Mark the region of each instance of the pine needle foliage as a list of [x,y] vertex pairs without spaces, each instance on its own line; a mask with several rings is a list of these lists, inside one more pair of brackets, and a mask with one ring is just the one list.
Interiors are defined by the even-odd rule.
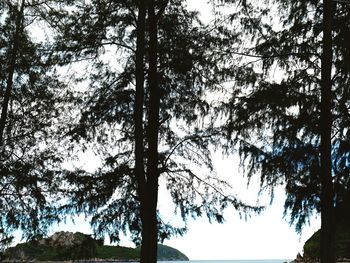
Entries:
[[[242,1],[239,12],[230,15],[233,23],[238,20],[242,31],[248,33],[250,37],[245,38],[246,46],[231,51],[239,56],[244,57],[244,76],[236,78],[236,86],[231,89],[231,99],[221,104],[217,111],[227,113],[227,122],[223,128],[232,144],[238,147],[246,174],[250,178],[256,174],[260,175],[262,190],[269,190],[273,194],[274,186],[283,185],[286,191],[285,214],[290,216],[290,222],[295,224],[297,231],[301,231],[302,227],[314,212],[320,212],[320,184],[321,180],[320,159],[320,141],[321,65],[322,43],[322,4],[318,1],[262,1],[258,7],[253,1]],[[349,150],[347,146],[349,142],[348,108],[349,100],[349,67],[348,63],[349,51],[349,18],[350,4],[334,2],[333,41],[332,93],[332,173],[337,206],[343,203],[349,191]]]
[[49,57],[48,47],[41,43],[32,40],[29,31],[32,20],[37,14],[26,1],[1,1],[0,8],[0,103],[1,119],[0,167],[0,250],[11,243],[14,231],[21,230],[24,239],[33,239],[44,236],[51,223],[59,219],[58,208],[54,203],[58,195],[60,170],[59,164],[62,160],[58,146],[58,126],[62,109],[65,85],[59,81]]
[[[70,185],[71,203],[65,207],[68,213],[83,212],[92,216],[92,224],[97,235],[108,234],[112,241],[119,241],[120,232],[131,232],[133,240],[140,243],[141,224],[140,217],[140,196],[138,191],[135,170],[135,152],[134,122],[136,63],[138,1],[103,1],[95,0],[88,3],[76,1],[74,7],[66,9],[65,19],[58,36],[57,48],[61,55],[61,63],[74,63],[82,60],[89,70],[84,80],[89,84],[81,106],[81,118],[68,134],[74,140],[78,142],[85,141],[94,145],[94,150],[102,157],[103,165],[93,173],[77,170],[67,174],[67,179]],[[232,205],[241,213],[261,210],[261,208],[247,205],[228,192],[229,184],[216,177],[211,160],[210,149],[218,134],[207,123],[210,106],[205,93],[221,88],[221,83],[226,76],[225,68],[218,66],[223,57],[213,51],[228,45],[234,41],[227,31],[205,25],[199,20],[197,12],[188,11],[183,1],[173,0],[171,1],[156,1],[156,11],[163,14],[158,17],[157,81],[160,88],[160,96],[158,160],[159,180],[164,180],[175,206],[175,213],[179,213],[185,223],[189,217],[207,216],[211,220],[223,222],[223,210],[228,206]],[[142,115],[144,132],[148,126],[150,91],[148,71],[150,66],[148,52],[143,58],[145,76],[143,111]],[[159,241],[171,236],[186,233],[186,226],[173,226],[162,220],[161,212],[157,211]],[[148,151],[147,132],[143,133],[144,163],[147,163]],[[145,50],[150,46],[148,32],[146,27]],[[196,172],[194,166],[201,167],[201,173]]]

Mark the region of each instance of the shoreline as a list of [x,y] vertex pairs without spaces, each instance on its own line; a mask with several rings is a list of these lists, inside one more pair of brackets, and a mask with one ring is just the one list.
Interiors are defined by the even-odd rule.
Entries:
[[115,262],[122,263],[120,262],[131,263],[137,263],[140,261],[138,260],[130,260],[112,259],[89,259],[83,260],[79,259],[81,260],[73,260],[55,261],[47,261],[29,260],[8,260],[0,261],[2,263],[22,263],[26,262],[31,263],[89,263],[108,262]]

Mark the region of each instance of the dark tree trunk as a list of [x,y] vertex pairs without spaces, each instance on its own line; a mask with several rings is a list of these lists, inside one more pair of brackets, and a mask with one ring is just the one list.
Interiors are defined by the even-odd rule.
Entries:
[[[142,225],[142,233],[141,254],[140,263],[155,263],[157,260],[157,240],[158,235],[157,222],[158,183],[158,143],[159,121],[160,94],[157,79],[157,21],[154,1],[148,1],[146,6],[145,1],[139,1],[139,10],[137,28],[136,68],[136,83],[135,106],[134,121],[135,119],[135,170],[138,186],[138,192],[140,200],[140,213]],[[144,95],[144,66],[146,18],[146,11],[148,8],[148,15],[149,45],[148,54],[149,62],[148,73],[149,95],[147,135],[146,139],[148,147],[147,154],[147,170],[146,175],[144,169],[143,117]]]
[[321,263],[331,263],[335,262],[335,231],[334,208],[334,198],[332,178],[331,142],[332,118],[331,110],[332,84],[331,79],[332,57],[332,23],[333,15],[332,0],[323,0],[323,47],[321,81],[321,122],[320,126],[321,132],[321,211]]
[[147,202],[147,188],[144,167],[144,145],[143,140],[144,140],[143,117],[144,95],[144,67],[145,41],[146,19],[146,10],[145,1],[139,0],[139,5],[137,27],[136,65],[136,80],[135,103],[134,109],[135,137],[135,173],[138,186],[138,193],[140,204],[140,214],[142,226],[142,230],[141,261],[143,263],[147,262],[149,247],[149,243],[147,242],[145,237],[149,236],[149,232],[147,214],[149,209]]
[[144,64],[145,42],[145,23],[146,9],[142,0],[139,4],[139,9],[137,25],[137,35],[136,58],[136,87],[135,96],[134,115],[135,131],[134,129],[135,141],[135,171],[138,187],[138,194],[140,199],[144,199],[145,195],[145,182],[144,161],[143,126],[143,116],[144,94]]
[[147,183],[146,204],[147,211],[145,211],[145,216],[144,220],[141,253],[141,263],[155,263],[157,260],[157,243],[158,239],[157,216],[158,188],[158,179],[159,175],[158,166],[158,146],[159,124],[160,98],[160,91],[157,79],[157,18],[155,12],[155,5],[154,0],[150,0],[148,3],[148,18],[149,40],[149,47],[148,51],[149,59],[148,77],[149,91],[149,95],[147,137],[148,150],[147,151],[147,172],[146,177]]
[[2,108],[0,120],[0,146],[3,146],[4,142],[4,131],[6,126],[6,122],[8,113],[8,107],[12,91],[13,85],[13,77],[16,65],[16,63],[19,47],[19,41],[20,35],[22,28],[22,24],[24,8],[24,0],[22,0],[20,8],[17,12],[16,19],[15,32],[13,38],[13,42],[12,46],[10,50],[10,55],[7,73],[7,80],[6,87],[2,104]]

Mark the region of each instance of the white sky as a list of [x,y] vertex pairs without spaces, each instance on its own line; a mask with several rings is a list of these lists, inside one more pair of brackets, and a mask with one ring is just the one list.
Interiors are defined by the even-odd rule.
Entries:
[[[209,224],[205,218],[189,221],[189,230],[187,234],[182,237],[173,238],[164,242],[164,244],[177,248],[192,260],[217,260],[240,259],[282,259],[289,260],[294,259],[297,253],[302,251],[303,243],[319,228],[320,224],[319,219],[313,219],[311,226],[305,228],[301,236],[296,233],[282,217],[283,207],[283,202],[276,199],[275,204],[270,207],[260,216],[254,216],[246,221],[233,214],[228,215],[224,224]],[[89,224],[84,218],[75,219],[75,224],[69,222],[54,228],[53,231],[68,231],[75,232],[77,231],[89,234],[91,231]],[[125,237],[119,245],[133,247],[135,246]]]
[[[259,215],[253,215],[246,220],[240,218],[237,212],[232,208],[227,210],[225,216],[227,221],[222,224],[215,223],[209,224],[206,218],[189,221],[189,231],[185,236],[178,238],[174,238],[164,243],[181,250],[191,259],[294,259],[298,252],[302,252],[302,248],[306,240],[316,231],[320,228],[320,219],[314,217],[311,221],[309,226],[305,226],[301,236],[295,232],[294,226],[290,226],[286,219],[283,219],[284,203],[285,199],[284,188],[276,189],[273,205],[269,206],[270,198],[266,195],[261,198],[260,205],[267,205],[267,209]],[[239,198],[252,204],[256,204],[259,185],[258,178],[247,187],[247,182],[238,166],[238,156],[232,156],[228,158],[222,158],[221,155],[215,155],[214,161],[218,174],[232,184],[235,192]],[[166,204],[160,204],[160,209],[166,208]]]
[[[227,216],[227,221],[223,224],[209,224],[206,220],[200,219],[195,221],[191,221],[189,225],[189,231],[184,237],[172,239],[164,243],[179,249],[191,259],[277,259],[294,259],[297,253],[302,251],[303,244],[320,226],[319,220],[314,219],[311,226],[305,228],[301,236],[296,233],[282,217],[283,211],[283,192],[280,192],[276,197],[275,203],[262,214],[258,216],[254,216],[245,221],[233,213]],[[277,197],[281,197],[277,201]]]
[[[284,192],[282,187],[275,191],[275,198],[273,204],[269,206],[269,200],[268,196],[263,197],[260,205],[268,204],[267,209],[259,215],[253,215],[246,220],[240,218],[237,212],[229,208],[225,214],[226,220],[223,224],[214,223],[210,224],[206,218],[199,218],[195,220],[189,220],[188,224],[189,230],[183,237],[177,237],[165,241],[164,244],[177,248],[193,260],[258,259],[294,259],[297,253],[302,251],[303,244],[312,234],[320,228],[320,218],[312,218],[310,226],[305,226],[301,235],[297,234],[294,229],[283,217]],[[258,182],[252,181],[251,186],[247,189],[246,181],[238,167],[238,156],[233,156],[226,158],[222,158],[221,155],[214,155],[214,161],[219,175],[227,179],[234,187],[236,193],[243,200],[255,205],[257,198],[258,186]],[[53,232],[58,231],[65,231],[91,233],[91,231],[88,221],[82,217],[75,220],[75,225],[71,222],[54,227]],[[173,212],[173,207],[170,203],[169,198],[161,185],[159,200],[159,208],[166,218],[171,222],[178,222]],[[125,236],[119,245],[133,247],[134,245]],[[94,163],[89,160],[89,164]]]

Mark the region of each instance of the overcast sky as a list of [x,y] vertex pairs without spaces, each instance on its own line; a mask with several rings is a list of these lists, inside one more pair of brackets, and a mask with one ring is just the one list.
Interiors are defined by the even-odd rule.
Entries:
[[[310,220],[310,225],[305,226],[301,235],[295,232],[294,226],[290,226],[288,222],[289,217],[283,218],[284,204],[285,196],[283,186],[276,191],[273,203],[260,215],[251,217],[246,221],[242,219],[233,211],[228,210],[226,214],[226,222],[223,224],[209,224],[204,218],[189,222],[189,231],[184,237],[170,239],[172,240],[164,242],[179,249],[192,259],[294,259],[298,252],[302,253],[302,249],[305,242],[312,234],[320,228],[320,217],[315,217]],[[238,167],[238,156],[232,156],[226,160],[217,155],[215,162],[218,173],[229,179],[233,186],[237,195],[243,199],[251,202],[257,199],[258,181],[253,181],[248,189],[246,185],[246,179],[242,178],[242,174]],[[206,19],[210,19],[210,7],[204,3],[208,1],[196,0],[190,0],[188,6],[192,9],[198,9],[202,14],[202,18]],[[262,199],[261,204],[269,204],[269,198]]]

